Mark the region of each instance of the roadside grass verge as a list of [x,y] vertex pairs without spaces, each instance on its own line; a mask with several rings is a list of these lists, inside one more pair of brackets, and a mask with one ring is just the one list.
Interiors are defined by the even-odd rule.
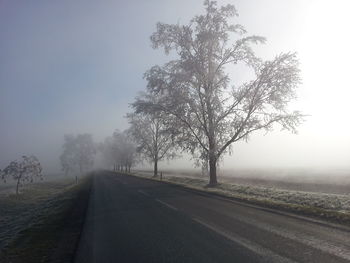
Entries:
[[0,199],[0,223],[2,223],[0,228],[1,240],[0,262],[9,263],[17,263],[24,262],[28,263],[41,262],[70,262],[73,258],[84,220],[88,201],[91,183],[91,176],[87,176],[76,185],[72,179],[66,179],[33,185],[23,190],[19,196],[11,195]]
[[[242,201],[251,204],[297,214],[312,217],[318,219],[323,219],[331,222],[350,226],[350,195],[344,195],[317,193],[311,192],[295,191],[256,186],[251,186],[227,183],[220,183],[215,187],[207,187],[208,181],[203,179],[191,178],[172,176],[163,177],[162,182],[173,184],[193,190],[211,194],[216,196],[228,198],[238,201]],[[160,178],[154,178],[141,173],[129,173],[128,175],[144,178],[151,180],[160,181]]]

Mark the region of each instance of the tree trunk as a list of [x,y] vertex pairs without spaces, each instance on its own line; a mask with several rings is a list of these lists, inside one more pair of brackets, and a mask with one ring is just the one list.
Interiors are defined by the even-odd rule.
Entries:
[[154,163],[154,173],[153,177],[157,177],[158,171],[158,160],[155,160]]
[[19,184],[20,182],[20,177],[17,181],[16,190],[16,195],[18,195]]
[[208,141],[209,143],[209,154],[208,152],[209,158],[209,174],[210,178],[209,182],[209,186],[216,186],[217,184],[216,163],[217,165],[216,146],[217,146],[216,141],[215,132],[214,121],[214,117],[213,110],[211,106],[211,102],[208,95],[207,104],[208,115],[209,131]]
[[215,156],[211,155],[209,158],[210,177],[209,186],[216,186],[217,184],[217,173],[216,168],[217,160],[216,160]]

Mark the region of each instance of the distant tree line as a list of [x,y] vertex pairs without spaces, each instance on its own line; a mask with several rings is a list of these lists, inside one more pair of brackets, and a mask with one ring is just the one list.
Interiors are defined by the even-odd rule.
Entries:
[[62,170],[65,175],[72,174],[76,176],[76,180],[78,174],[82,175],[92,169],[97,155],[99,152],[101,155],[103,164],[109,169],[112,169],[116,171],[130,172],[132,166],[134,166],[138,160],[139,155],[137,154],[136,145],[128,130],[123,132],[116,130],[113,134],[100,143],[95,143],[91,134],[65,135],[60,159]]
[[99,148],[103,155],[103,159],[107,165],[107,166],[112,167],[113,170],[118,171],[129,172],[131,171],[131,167],[135,165],[137,161],[136,145],[127,130],[122,132],[117,129],[112,136],[106,138],[103,143],[101,143]]

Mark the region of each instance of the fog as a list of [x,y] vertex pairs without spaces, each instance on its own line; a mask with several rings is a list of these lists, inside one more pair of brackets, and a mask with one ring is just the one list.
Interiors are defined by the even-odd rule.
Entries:
[[[102,141],[116,129],[122,130],[128,127],[125,115],[130,112],[129,103],[147,86],[142,74],[153,65],[165,63],[169,59],[159,50],[153,50],[149,39],[158,21],[169,23],[187,23],[195,14],[202,13],[202,0],[184,1],[157,0],[147,1],[81,1],[64,0],[60,1],[30,1],[0,0],[0,168],[24,154],[34,154],[41,160],[45,173],[56,173],[60,171],[59,155],[61,154],[64,134],[92,133],[96,142]],[[297,51],[300,64],[302,83],[298,89],[298,100],[290,106],[308,115],[296,134],[276,129],[270,133],[259,132],[252,135],[249,141],[235,144],[231,156],[226,156],[220,165],[221,169],[312,169],[318,171],[327,170],[350,171],[350,136],[349,107],[350,87],[347,81],[350,57],[350,37],[348,33],[350,2],[338,0],[307,1],[297,0],[280,1],[276,0],[238,0],[234,1],[218,1],[219,5],[227,3],[234,3],[240,15],[237,21],[244,25],[249,33],[267,37],[267,43],[256,48],[257,53],[264,58],[271,58],[282,52]],[[185,153],[181,159],[160,164],[164,168],[193,168],[193,162]],[[232,81],[242,82],[248,75],[242,70]]]

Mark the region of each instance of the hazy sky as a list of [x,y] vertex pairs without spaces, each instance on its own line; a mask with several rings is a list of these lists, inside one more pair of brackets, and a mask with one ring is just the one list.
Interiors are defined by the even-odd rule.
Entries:
[[[49,171],[59,170],[59,156],[64,133],[91,132],[97,142],[111,134],[115,128],[123,129],[128,126],[124,116],[129,110],[128,105],[139,92],[144,89],[146,84],[142,77],[144,72],[154,64],[162,64],[169,59],[160,51],[151,49],[149,37],[155,29],[156,22],[185,23],[194,15],[203,12],[202,0],[150,0],[146,1],[138,0],[121,1],[95,0],[38,0],[32,1],[0,0],[0,167],[24,154],[36,154]],[[248,143],[240,143],[235,147],[233,156],[225,159],[224,167],[350,167],[350,109],[349,105],[350,89],[348,80],[350,56],[349,15],[350,1],[338,0],[245,0],[229,1],[225,0],[218,4],[231,3],[235,5],[240,15],[237,21],[245,26],[249,33],[267,37],[268,43],[256,49],[258,54],[267,59],[285,51],[297,51],[300,58],[303,82],[298,91],[299,101],[291,106],[311,115],[301,127],[298,135],[277,131],[266,135],[257,133]]]

